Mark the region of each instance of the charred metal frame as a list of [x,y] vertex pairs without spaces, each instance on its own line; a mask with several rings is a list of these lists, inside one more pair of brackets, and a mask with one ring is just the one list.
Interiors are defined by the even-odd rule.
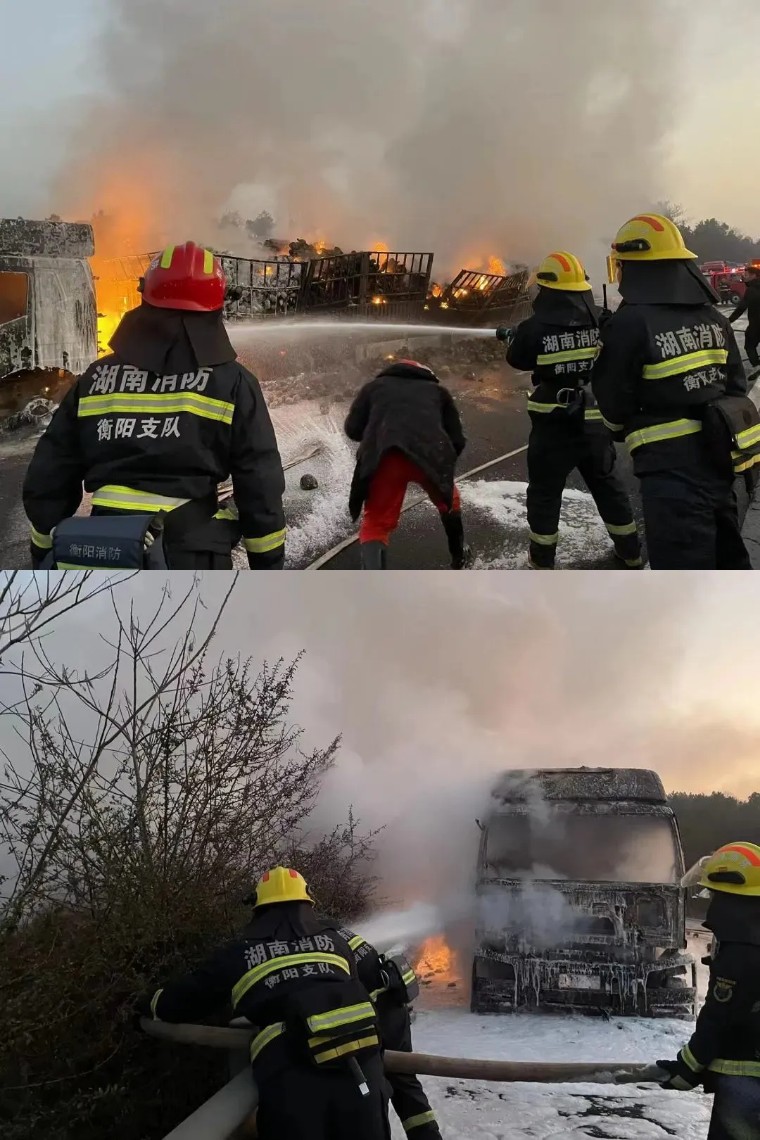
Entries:
[[244,320],[280,316],[291,316],[299,311],[299,304],[302,293],[305,263],[285,260],[263,260],[240,258],[222,255],[221,259],[229,287],[239,294],[225,306],[225,315],[228,320]]
[[[696,965],[686,952],[685,893],[677,881],[658,883],[562,880],[537,879],[533,885],[561,893],[578,917],[578,927],[564,933],[561,944],[545,949],[522,944],[520,935],[510,932],[482,934],[473,959],[472,1008],[475,1012],[512,1012],[518,1009],[569,1008],[651,1016],[692,1017],[696,1007]],[[562,816],[638,816],[669,822],[677,858],[676,875],[683,875],[683,853],[676,817],[667,803],[662,783],[654,772],[628,769],[562,769],[508,773],[493,793],[494,807],[489,818],[531,815],[531,802],[537,795]],[[518,895],[525,880],[488,874],[486,860],[488,824],[482,829],[478,873],[479,888]]]
[[528,290],[529,274],[526,269],[510,275],[499,275],[462,269],[439,298],[429,300],[429,309],[436,314],[436,319],[442,323],[471,325],[477,327],[487,324],[514,326],[530,314],[531,302]]

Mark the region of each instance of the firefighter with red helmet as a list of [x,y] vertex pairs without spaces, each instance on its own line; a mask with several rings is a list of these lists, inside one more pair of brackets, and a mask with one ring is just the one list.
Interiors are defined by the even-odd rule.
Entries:
[[359,537],[362,569],[386,569],[388,539],[397,526],[407,486],[412,482],[424,490],[439,511],[448,543],[452,569],[463,569],[471,562],[471,553],[465,544],[460,497],[454,480],[456,463],[466,444],[460,417],[451,395],[429,367],[412,360],[397,360],[359,390],[344,422],[347,437],[359,444],[348,506],[354,521],[362,515]]
[[691,1038],[674,1059],[658,1061],[656,1065],[669,1074],[662,1087],[686,1092],[702,1086],[715,1094],[708,1140],[757,1140],[760,1136],[760,846],[752,842],[735,841],[702,858],[682,879],[682,887],[701,886],[711,899],[703,925],[714,935],[710,955],[702,962],[710,967],[708,990]]
[[[227,284],[220,260],[210,251],[190,242],[167,248],[152,261],[141,284],[142,303],[123,317],[110,342],[111,353],[91,365],[67,394],[37,446],[25,478],[22,498],[32,528],[31,549],[34,568],[163,568],[199,570],[232,568],[232,549],[242,537],[251,569],[281,569],[284,563],[283,468],[267,406],[256,378],[238,361],[222,321]],[[90,517],[73,517],[81,504],[83,483],[93,502]],[[231,478],[234,497],[221,501],[216,488]]]

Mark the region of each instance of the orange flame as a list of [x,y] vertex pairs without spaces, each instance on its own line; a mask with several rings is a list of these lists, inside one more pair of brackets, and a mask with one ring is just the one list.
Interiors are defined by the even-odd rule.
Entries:
[[416,972],[421,979],[448,982],[457,980],[459,973],[456,955],[441,934],[427,939],[420,949],[415,967]]

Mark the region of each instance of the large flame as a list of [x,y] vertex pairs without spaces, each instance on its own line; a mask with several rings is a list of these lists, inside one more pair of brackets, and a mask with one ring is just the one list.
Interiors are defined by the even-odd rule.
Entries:
[[[92,219],[95,242],[95,255],[90,262],[95,279],[98,316],[98,353],[101,357],[109,352],[108,344],[124,313],[140,304],[140,296],[137,290],[138,279],[147,267],[146,252],[163,243],[155,232],[153,207],[146,192],[139,189],[139,185],[131,185],[127,188],[105,187],[103,200],[107,202],[118,201],[119,205],[112,212],[102,211]],[[124,259],[121,266],[118,259]]]
[[436,935],[426,940],[418,952],[415,968],[418,977],[425,980],[448,983],[458,980],[460,972],[456,954],[447,942],[443,935]]

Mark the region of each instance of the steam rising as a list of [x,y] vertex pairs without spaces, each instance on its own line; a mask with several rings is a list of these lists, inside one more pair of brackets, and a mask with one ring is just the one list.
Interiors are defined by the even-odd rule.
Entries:
[[639,0],[633,5],[601,0],[384,0],[245,0],[105,0],[110,15],[97,60],[111,94],[91,107],[75,133],[49,207],[68,216],[88,217],[99,208],[117,217],[110,253],[154,249],[168,238],[231,241],[214,231],[214,221],[230,206],[251,217],[265,207],[276,215],[282,236],[323,237],[350,249],[380,240],[398,248],[434,249],[449,267],[483,260],[490,254],[532,262],[556,244],[599,255],[621,220],[662,197],[662,149],[679,90],[672,45],[678,42],[682,0]]

